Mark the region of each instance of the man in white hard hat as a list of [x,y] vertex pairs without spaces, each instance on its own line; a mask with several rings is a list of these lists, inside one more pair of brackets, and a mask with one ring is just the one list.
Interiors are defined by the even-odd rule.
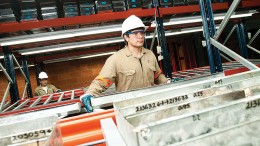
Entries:
[[152,86],[156,84],[160,84],[169,83],[170,79],[165,77],[160,69],[157,61],[155,56],[153,52],[143,47],[144,42],[145,38],[145,32],[148,27],[144,25],[140,18],[139,18],[134,15],[132,15],[123,22],[122,27],[122,36],[126,42],[127,45],[122,49],[108,58],[106,62],[98,76],[94,79],[85,94],[80,97],[80,99],[84,104],[88,112],[92,112],[93,110],[91,106],[90,99],[95,96],[99,96],[101,92],[103,92],[107,89],[114,83],[116,87],[116,91],[120,92],[139,88]]
[[34,95],[36,96],[40,96],[50,94],[57,93],[55,92],[60,92],[61,90],[56,88],[54,85],[48,84],[47,85],[48,74],[47,76],[46,72],[40,72],[39,77],[38,77],[40,82],[40,86],[38,86],[35,90]]

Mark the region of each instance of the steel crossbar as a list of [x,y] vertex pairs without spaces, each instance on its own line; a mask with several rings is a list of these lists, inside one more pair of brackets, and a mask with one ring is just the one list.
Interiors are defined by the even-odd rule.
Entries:
[[[127,102],[122,102],[117,104],[119,108],[130,105],[152,101],[158,99],[158,97],[170,98],[174,95],[181,95],[184,93],[188,93],[192,91],[197,91],[206,89],[214,87],[218,87],[226,85],[228,86],[231,83],[241,80],[247,81],[249,79],[253,77],[259,77],[260,75],[260,71],[251,71],[239,74],[238,74],[231,76],[224,77],[214,78],[210,80],[205,80],[197,82],[190,83],[188,84],[184,82],[183,81],[183,85],[172,86],[170,85],[165,85],[165,88],[160,90],[155,90],[138,95],[130,97],[129,96]],[[122,93],[121,98],[125,98],[124,100],[126,101],[126,97],[124,97],[124,93],[123,95]],[[94,102],[97,99],[93,99]],[[117,101],[121,101],[123,100],[119,100]]]
[[[140,114],[144,114],[151,111],[153,112],[166,108],[181,104],[188,102],[192,102],[197,100],[198,99],[202,99],[206,98],[210,96],[217,96],[220,98],[222,95],[225,96],[227,95],[232,97],[230,94],[233,92],[238,92],[247,88],[251,88],[249,87],[254,86],[260,85],[260,81],[259,77],[255,77],[250,79],[242,80],[228,84],[222,86],[201,90],[194,90],[185,94],[181,93],[179,94],[175,94],[170,97],[167,98],[158,96],[160,98],[155,99],[151,99],[148,101],[144,102],[143,103],[142,98],[148,98],[146,97],[139,97],[137,100],[140,102],[132,104],[126,100],[127,101],[122,101],[121,106],[122,104],[126,105],[122,108],[118,108],[119,112],[126,116]],[[114,103],[115,107],[118,107],[117,104],[121,105],[119,104],[121,103]],[[228,96],[227,99],[229,98]]]
[[[143,88],[143,89],[126,92],[116,94],[107,96],[104,99],[103,96],[102,96],[91,99],[92,105],[94,108],[98,108],[103,106],[110,105],[114,102],[116,102],[128,99],[133,99],[139,97],[146,96],[146,93],[148,97],[149,93],[154,94],[154,92],[158,92],[163,91],[163,92],[167,89],[169,89],[170,90],[180,86],[184,86],[188,84],[193,84],[197,82],[200,82],[212,80],[218,78],[223,77],[223,74],[217,74],[215,75],[207,76],[200,78],[199,78],[192,80],[188,80],[184,82],[179,82],[171,84],[164,85],[151,87],[152,88]],[[204,89],[206,86],[204,88],[202,87],[198,87]]]
[[259,69],[258,70],[260,69],[255,65],[244,58],[237,54],[233,51],[223,45],[214,39],[212,38],[210,38],[212,45],[213,45],[219,49],[223,52],[230,56],[231,57],[245,66],[251,70]]
[[255,48],[251,46],[247,45],[248,48],[254,51],[259,54],[260,54],[260,51]]

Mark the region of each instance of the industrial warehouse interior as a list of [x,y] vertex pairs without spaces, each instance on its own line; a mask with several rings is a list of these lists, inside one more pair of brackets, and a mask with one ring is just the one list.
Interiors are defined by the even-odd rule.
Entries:
[[259,112],[260,104],[260,12],[260,0],[0,0],[0,7],[0,146],[123,146],[260,146],[260,116]]

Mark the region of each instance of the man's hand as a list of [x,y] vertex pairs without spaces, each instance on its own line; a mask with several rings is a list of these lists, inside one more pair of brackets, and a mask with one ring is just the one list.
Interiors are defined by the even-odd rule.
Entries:
[[91,100],[89,99],[93,98],[93,95],[92,95],[88,93],[87,93],[85,94],[84,94],[80,96],[80,100],[84,105],[88,113],[93,112],[93,108],[91,104]]

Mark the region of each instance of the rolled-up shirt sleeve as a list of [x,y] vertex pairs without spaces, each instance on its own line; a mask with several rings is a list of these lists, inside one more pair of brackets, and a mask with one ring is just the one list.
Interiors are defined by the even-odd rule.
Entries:
[[163,84],[168,83],[166,82],[172,80],[170,78],[166,78],[164,74],[162,72],[158,64],[158,61],[156,60],[156,56],[154,59],[155,59],[155,69],[156,69],[154,77],[155,84]]
[[100,96],[101,93],[105,91],[115,82],[116,72],[116,64],[114,55],[111,55],[106,61],[102,69],[97,77],[93,80],[88,89],[86,92],[91,94],[95,96]]

